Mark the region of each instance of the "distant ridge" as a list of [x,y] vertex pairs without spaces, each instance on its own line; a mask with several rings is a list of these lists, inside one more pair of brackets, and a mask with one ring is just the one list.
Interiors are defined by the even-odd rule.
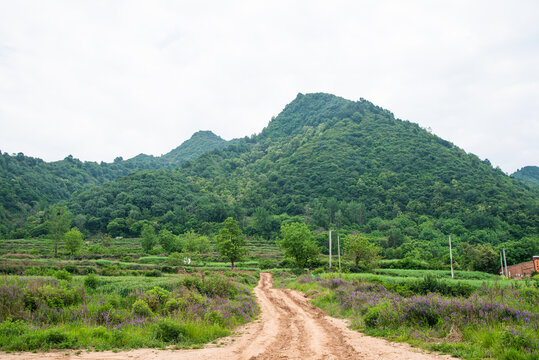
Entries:
[[526,166],[512,174],[511,177],[521,180],[526,183],[535,186],[539,186],[539,167],[537,166]]

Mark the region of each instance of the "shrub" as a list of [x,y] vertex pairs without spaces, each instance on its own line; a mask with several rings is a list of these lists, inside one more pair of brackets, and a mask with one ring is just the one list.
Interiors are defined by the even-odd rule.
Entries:
[[76,346],[78,339],[68,334],[64,333],[57,329],[50,329],[45,332],[44,337],[44,342],[46,347],[57,348],[72,348]]
[[162,275],[161,271],[157,269],[156,269],[145,272],[144,275],[147,277],[161,277]]
[[176,273],[176,271],[177,271],[175,267],[167,265],[165,265],[161,267],[161,272],[166,273]]
[[391,304],[387,302],[383,302],[376,306],[370,308],[363,317],[364,322],[366,326],[370,328],[374,328],[380,326],[399,325],[400,323],[399,316],[391,306]]
[[149,306],[144,300],[140,299],[138,299],[133,303],[132,308],[133,313],[138,316],[143,317],[148,317],[153,316],[153,313]]
[[162,288],[158,287],[154,287],[154,288],[146,292],[148,305],[153,311],[157,311],[162,305],[164,305],[168,298],[170,294],[170,292]]
[[96,274],[97,272],[97,268],[93,266],[87,266],[86,268],[85,266],[84,273],[87,274]]
[[278,264],[276,262],[269,259],[266,259],[259,261],[259,266],[261,270],[276,268]]
[[292,259],[288,258],[284,258],[279,264],[279,267],[282,268],[292,268],[296,267],[296,265],[294,261]]
[[99,278],[95,274],[91,273],[84,278],[84,284],[87,288],[95,290],[98,286],[99,284]]
[[10,337],[13,336],[18,336],[24,334],[28,329],[27,325],[22,321],[20,320],[13,321],[12,319],[8,318],[4,321],[5,322],[0,323],[0,336]]
[[181,326],[176,322],[170,319],[160,319],[155,326],[155,334],[156,338],[162,341],[169,343],[175,343],[183,341],[185,338],[185,334]]
[[204,320],[209,323],[212,324],[217,324],[221,326],[224,326],[224,321],[223,314],[217,310],[213,310],[211,311],[207,311],[204,315]]
[[525,349],[535,351],[539,350],[539,342],[532,337],[520,332],[519,330],[511,328],[507,328],[502,335],[502,339],[501,344],[505,347],[513,348],[518,350]]
[[31,276],[54,276],[55,272],[58,269],[54,267],[52,268],[46,268],[34,266],[28,268],[24,271],[24,275]]
[[78,274],[78,270],[77,266],[73,265],[66,265],[65,268],[65,270],[69,272],[71,274]]
[[64,280],[70,282],[71,282],[72,278],[71,274],[66,270],[64,269],[60,270],[59,270],[54,273],[54,277],[55,277],[60,280]]
[[203,285],[199,289],[200,292],[206,295],[215,295],[221,297],[229,297],[231,298],[237,295],[238,289],[234,285],[232,281],[225,277],[221,276],[210,276],[200,285]]
[[177,299],[172,298],[167,301],[164,308],[167,313],[172,313],[180,308],[180,301],[179,303]]

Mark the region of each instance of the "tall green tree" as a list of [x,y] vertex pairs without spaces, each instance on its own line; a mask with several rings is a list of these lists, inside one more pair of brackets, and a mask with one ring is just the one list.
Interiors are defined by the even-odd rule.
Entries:
[[345,255],[350,258],[354,261],[356,269],[359,265],[359,261],[362,261],[364,263],[366,268],[372,268],[379,257],[380,248],[377,246],[369,242],[367,238],[363,237],[358,234],[351,234],[346,238],[345,243]]
[[158,238],[159,242],[163,248],[168,254],[174,250],[175,250],[176,236],[170,231],[165,229],[161,229],[158,235]]
[[238,225],[237,221],[230,217],[228,217],[223,223],[223,225],[218,234],[217,239],[217,245],[219,253],[230,260],[232,269],[234,269],[234,263],[242,258],[247,251],[245,237]]
[[66,207],[55,207],[49,211],[47,219],[47,225],[49,232],[50,237],[54,240],[54,256],[57,257],[58,251],[58,245],[63,238],[65,233],[69,230],[71,223],[71,214]]
[[294,223],[281,225],[281,234],[282,238],[279,242],[279,246],[285,251],[285,255],[294,259],[298,267],[303,268],[307,267],[310,261],[316,258],[320,253],[319,249],[312,240],[312,235],[306,224],[294,222]]
[[142,238],[141,239],[141,243],[142,247],[145,252],[149,252],[154,246],[156,242],[156,237],[155,230],[153,226],[149,224],[145,224],[142,229],[141,234]]
[[74,227],[69,231],[65,233],[64,238],[64,244],[69,253],[73,256],[74,255],[79,252],[79,251],[82,246],[83,241],[83,237],[82,233],[77,229],[79,228]]

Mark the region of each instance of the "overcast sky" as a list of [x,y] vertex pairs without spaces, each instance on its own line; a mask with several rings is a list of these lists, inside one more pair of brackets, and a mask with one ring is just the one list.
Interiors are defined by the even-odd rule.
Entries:
[[325,92],[356,100],[362,97],[393,112],[396,117],[414,122],[510,173],[526,165],[539,165],[539,1],[217,1],[50,1],[0,0],[0,150],[9,153],[21,152],[50,161],[62,159],[70,154],[82,160],[111,161],[117,156],[129,158],[141,153],[160,155],[173,149],[199,130],[211,130],[226,139],[248,136],[261,131],[298,93]]

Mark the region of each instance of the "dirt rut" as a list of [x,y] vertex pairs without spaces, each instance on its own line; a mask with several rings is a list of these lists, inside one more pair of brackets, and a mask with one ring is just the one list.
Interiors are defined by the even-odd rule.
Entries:
[[142,349],[123,352],[84,352],[77,355],[74,351],[31,354],[1,354],[0,359],[105,359],[110,360],[119,359],[159,359],[208,360],[212,359],[233,360],[321,359],[408,359],[412,360],[443,359],[451,359],[451,357],[424,353],[405,344],[391,343],[382,339],[369,337],[347,328],[346,323],[342,320],[327,316],[323,311],[306,302],[305,297],[299,292],[286,289],[274,289],[272,275],[263,272],[255,291],[261,311],[259,320],[245,326],[236,334],[221,340],[219,345],[209,345],[203,349],[191,350],[164,350]]

